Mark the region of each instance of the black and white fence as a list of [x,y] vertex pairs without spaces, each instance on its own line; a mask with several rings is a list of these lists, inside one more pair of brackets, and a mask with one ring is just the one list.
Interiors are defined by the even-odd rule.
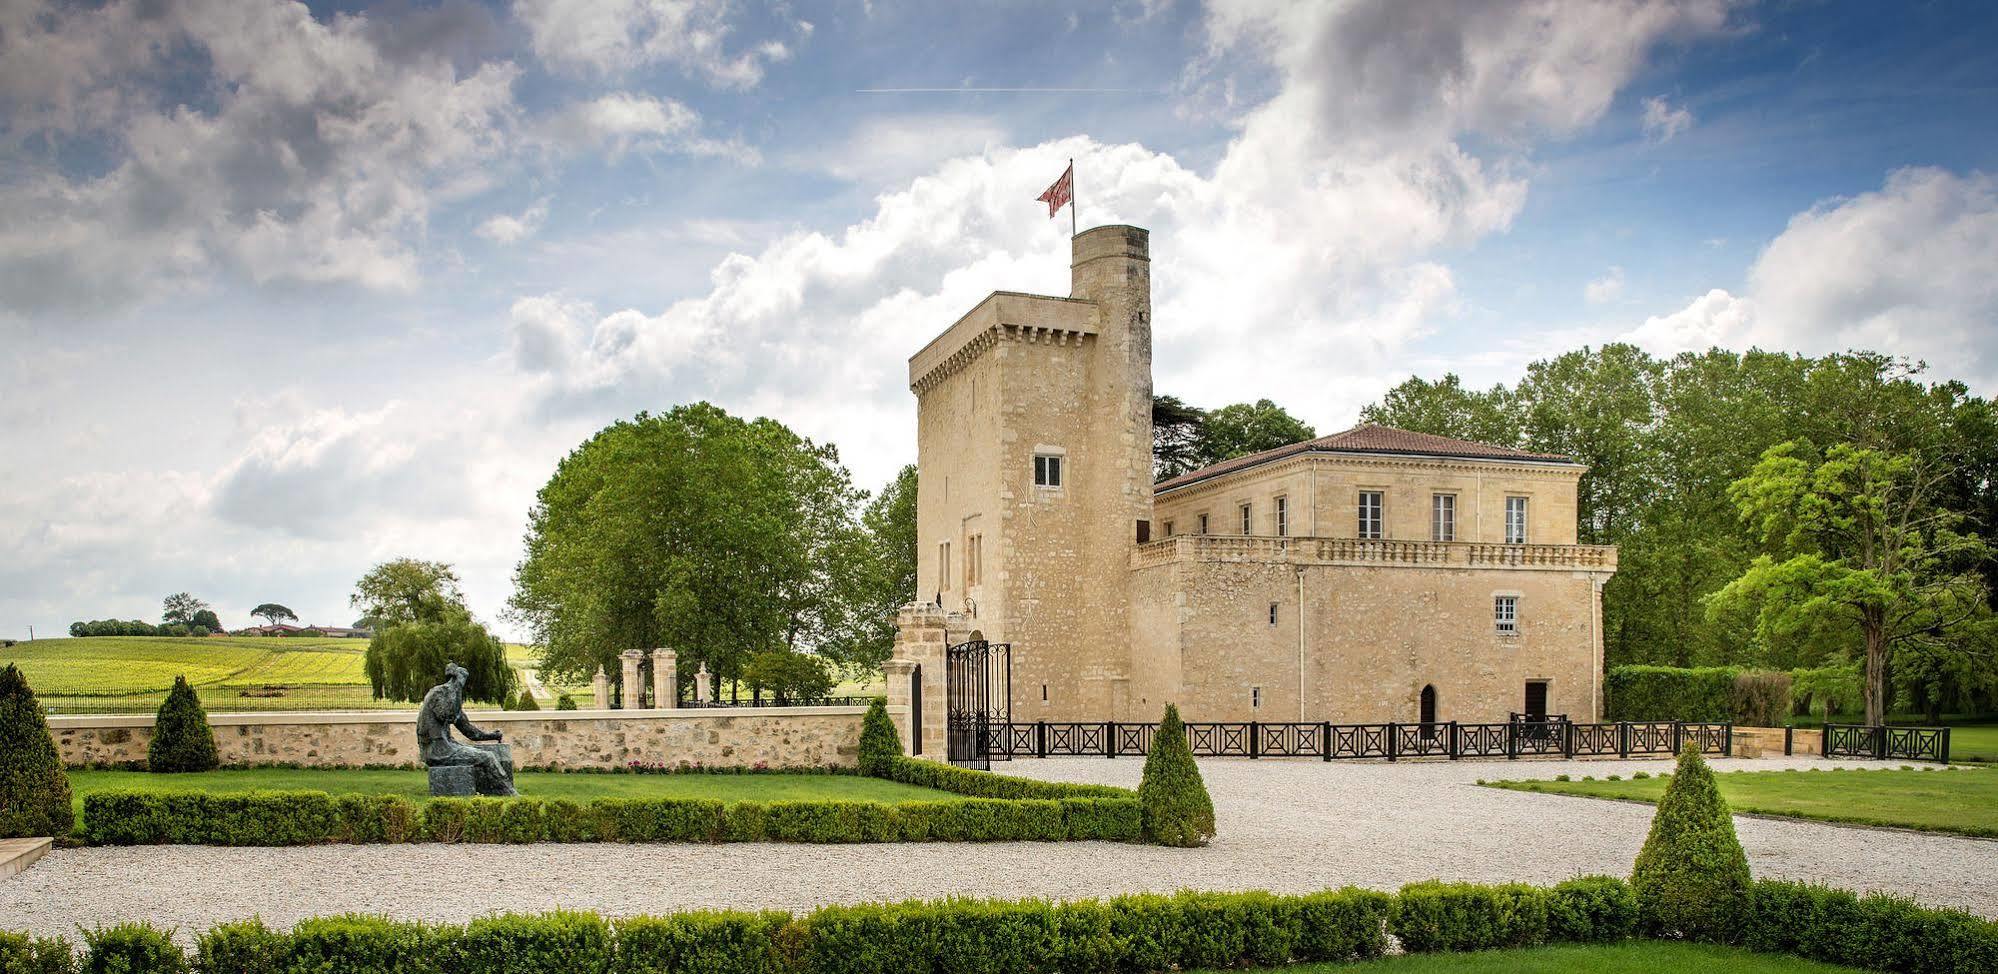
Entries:
[[[1577,723],[1564,720],[1537,721],[1338,724],[1327,722],[1187,722],[1185,728],[1190,749],[1198,757],[1305,757],[1326,760],[1353,758],[1396,760],[1404,758],[1518,758],[1523,756],[1604,757],[1673,756],[1683,747],[1696,748],[1701,754],[1732,755],[1732,725],[1721,723],[1669,722]],[[993,759],[1020,757],[1145,757],[1157,730],[1157,723],[1039,721],[1031,723],[988,723],[986,749]]]
[[1881,760],[1898,759],[1948,763],[1950,748],[1950,729],[1945,727],[1877,726],[1838,724],[1825,724],[1822,731],[1821,752],[1825,757],[1851,757]]

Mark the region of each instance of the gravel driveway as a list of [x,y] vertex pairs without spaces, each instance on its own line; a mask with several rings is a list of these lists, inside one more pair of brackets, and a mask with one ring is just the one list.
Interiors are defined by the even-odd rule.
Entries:
[[[1220,837],[1206,849],[1182,850],[1104,843],[909,844],[858,846],[732,845],[323,846],[267,849],[155,847],[58,850],[24,873],[0,882],[0,928],[73,935],[78,927],[143,917],[184,931],[254,914],[281,926],[310,915],[359,911],[456,922],[490,912],[574,908],[621,914],[705,907],[800,909],[827,903],[964,895],[1077,897],[1181,888],[1305,891],[1351,884],[1387,889],[1426,878],[1549,883],[1586,873],[1626,874],[1650,823],[1650,806],[1478,788],[1475,779],[1666,771],[1665,761],[1365,763],[1236,759],[1200,762],[1219,814]],[[1737,826],[1756,876],[1812,879],[1860,890],[1889,890],[1998,918],[1998,841],[1738,817]],[[1040,778],[1136,785],[1141,760],[1078,759],[1020,760],[1001,770]],[[1769,770],[1813,760],[1714,761],[1717,769]]]

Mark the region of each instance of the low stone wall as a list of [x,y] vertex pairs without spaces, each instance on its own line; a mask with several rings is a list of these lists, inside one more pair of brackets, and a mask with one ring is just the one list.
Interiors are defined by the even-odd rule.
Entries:
[[[484,729],[502,731],[519,767],[618,768],[634,763],[736,767],[771,766],[855,766],[864,707],[745,708],[675,710],[473,711],[470,719]],[[216,713],[208,715],[224,766],[276,762],[315,766],[412,765],[419,763],[415,739],[415,710],[370,712]],[[144,761],[154,719],[151,715],[50,715],[47,724],[68,765]],[[906,708],[890,708],[898,724],[906,722]]]
[[[1780,727],[1737,727],[1733,728],[1735,758],[1784,757],[1785,729]],[[1799,728],[1794,731],[1791,741],[1793,756],[1818,756],[1822,749],[1822,731],[1816,728]]]

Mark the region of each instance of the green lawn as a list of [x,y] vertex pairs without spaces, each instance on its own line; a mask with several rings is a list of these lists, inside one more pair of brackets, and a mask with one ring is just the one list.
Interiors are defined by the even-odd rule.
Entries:
[[[1855,824],[1887,826],[1998,838],[1998,769],[1936,767],[1912,770],[1872,770],[1828,764],[1825,770],[1730,772],[1715,775],[1724,798],[1736,812],[1785,816]],[[1490,782],[1491,786],[1514,790],[1656,802],[1670,779],[1662,775],[1643,780],[1511,781]]]
[[[523,771],[516,774],[516,786],[523,796],[547,799],[564,798],[580,801],[603,797],[705,798],[726,801],[831,800],[867,800],[885,802],[963,800],[959,795],[885,780],[851,775],[780,774],[698,774],[558,773]],[[427,773],[413,770],[283,769],[251,769],[163,775],[136,771],[73,770],[68,773],[79,811],[84,795],[108,790],[137,789],[165,792],[239,792],[259,790],[312,790],[328,792],[398,794],[420,802],[429,799]]]
[[1951,725],[1950,757],[1952,761],[1998,763],[1998,724]]
[[1372,971],[1384,974],[1567,974],[1583,970],[1597,974],[1853,974],[1858,970],[1781,955],[1761,954],[1715,946],[1659,941],[1639,941],[1607,946],[1555,946],[1518,950],[1444,954],[1404,955],[1353,964],[1314,964],[1273,969],[1284,974],[1359,974]]

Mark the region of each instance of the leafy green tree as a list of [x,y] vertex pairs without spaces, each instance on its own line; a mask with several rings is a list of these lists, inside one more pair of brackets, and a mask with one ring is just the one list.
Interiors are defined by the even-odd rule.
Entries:
[[[205,608],[196,611],[190,624],[191,628],[200,629],[210,632],[220,631],[222,626],[216,613],[210,609]],[[205,632],[201,632],[196,635],[205,635]]]
[[1316,434],[1311,426],[1302,422],[1267,398],[1255,402],[1228,405],[1207,413],[1198,437],[1198,451],[1204,465],[1280,447],[1314,438]]
[[167,596],[163,601],[162,623],[169,625],[192,625],[197,612],[209,608],[205,602],[186,592],[179,592]]
[[362,610],[365,617],[377,620],[380,629],[417,622],[437,622],[467,611],[455,572],[447,563],[400,558],[378,564],[359,580],[349,601],[351,607]]
[[1751,906],[1751,873],[1728,810],[1710,769],[1695,748],[1685,748],[1679,756],[1676,772],[1657,806],[1650,832],[1635,862],[1632,885],[1638,899],[1640,922],[1654,933],[1690,939],[1726,942],[1734,939],[1739,923]]
[[370,640],[363,664],[376,699],[419,702],[425,693],[443,680],[445,665],[454,662],[467,669],[466,698],[503,705],[516,690],[515,676],[507,661],[504,644],[463,611],[446,614],[445,618],[400,624],[384,629]]
[[1450,372],[1434,383],[1413,376],[1386,392],[1380,402],[1362,408],[1361,419],[1366,423],[1503,446],[1517,446],[1521,440],[1521,421],[1515,410],[1514,396],[1501,384],[1485,392],[1464,389],[1458,376]]
[[841,623],[829,626],[829,636],[817,651],[855,671],[875,671],[892,653],[895,636],[895,614],[900,607],[916,597],[916,521],[917,475],[915,465],[907,465],[877,494],[870,499],[860,517],[860,529],[833,553],[836,595],[829,608],[841,614]]
[[171,773],[209,771],[219,766],[216,741],[198,696],[182,674],[177,676],[173,687],[159,709],[148,748],[147,769],[152,772]]
[[1656,482],[1648,442],[1655,425],[1655,387],[1663,372],[1661,365],[1632,344],[1611,344],[1594,351],[1588,347],[1531,365],[1515,396],[1522,406],[1525,441],[1532,450],[1569,456],[1590,468],[1578,489],[1579,532],[1582,543],[1617,544],[1630,533]]
[[1147,755],[1139,789],[1144,831],[1148,841],[1162,845],[1188,847],[1203,845],[1217,833],[1213,806],[1186,739],[1184,727],[1175,705],[1167,704]]
[[298,616],[286,606],[274,603],[263,603],[254,608],[249,615],[253,617],[265,619],[266,624],[274,625],[284,622],[298,622]]
[[816,445],[770,419],[743,420],[705,402],[611,424],[569,454],[541,490],[530,514],[525,556],[516,569],[511,611],[544,648],[543,669],[558,677],[581,678],[603,665],[615,673],[617,653],[626,647],[681,646],[683,666],[703,662],[722,679],[738,677],[750,655],[776,648],[820,648],[828,658],[877,645],[853,594],[852,580],[840,559],[865,548],[852,513],[860,498],[832,447]]
[[1152,407],[1154,475],[1156,481],[1163,481],[1206,465],[1207,461],[1200,447],[1206,416],[1205,412],[1173,396],[1154,396]]
[[751,686],[774,694],[779,705],[797,699],[825,697],[835,682],[825,662],[817,656],[788,649],[773,649],[754,654],[744,666],[741,680]]
[[58,751],[46,725],[44,712],[19,667],[10,663],[0,671],[0,838],[68,836],[75,826],[70,785]]
[[1771,643],[1827,622],[1852,626],[1864,641],[1865,721],[1880,724],[1886,716],[1889,653],[1906,643],[1939,652],[1965,627],[1980,623],[1990,610],[1982,575],[1973,568],[1991,555],[1979,536],[1964,530],[1964,516],[1935,506],[1937,489],[1951,470],[1951,455],[1892,454],[1841,443],[1820,454],[1806,442],[1794,441],[1770,448],[1752,473],[1730,488],[1730,497],[1769,551],[1712,598],[1720,607],[1743,601],[1756,607],[1758,636]]
[[1862,672],[1857,664],[1842,663],[1820,667],[1792,671],[1792,695],[1801,703],[1807,700],[1810,706],[1818,710],[1822,718],[1828,721],[1834,713],[1841,713],[1861,704],[1864,696]]

